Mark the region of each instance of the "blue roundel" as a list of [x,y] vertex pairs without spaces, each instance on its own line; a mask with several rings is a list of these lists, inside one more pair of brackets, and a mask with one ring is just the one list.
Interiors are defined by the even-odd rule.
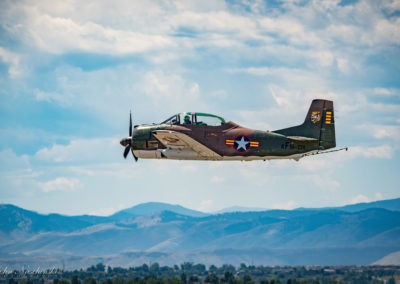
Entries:
[[240,135],[236,137],[234,141],[234,148],[237,152],[241,153],[245,153],[249,151],[250,147],[250,141],[249,137],[248,137],[244,135]]

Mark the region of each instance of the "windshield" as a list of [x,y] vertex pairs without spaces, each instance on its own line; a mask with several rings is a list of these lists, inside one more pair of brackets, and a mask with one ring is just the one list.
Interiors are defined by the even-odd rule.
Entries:
[[171,124],[176,125],[174,124],[179,124],[180,120],[179,122],[179,115],[173,115],[173,116],[162,122],[161,124]]
[[196,125],[200,125],[217,126],[223,125],[225,122],[225,120],[221,117],[214,115],[203,113],[196,113]]
[[181,125],[194,125],[215,126],[219,126],[224,124],[225,122],[224,118],[215,115],[204,113],[200,113],[184,112],[172,116],[166,120],[162,122],[162,124]]

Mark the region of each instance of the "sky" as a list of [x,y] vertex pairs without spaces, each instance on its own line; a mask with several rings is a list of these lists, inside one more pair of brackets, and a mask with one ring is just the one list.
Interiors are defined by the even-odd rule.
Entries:
[[[192,209],[210,212],[231,206],[293,209],[297,207],[314,207],[333,206],[400,197],[400,0],[353,0],[193,1],[189,0],[127,1],[12,1],[2,0],[0,8],[0,203],[8,203],[44,213],[53,212],[70,215],[87,214],[106,215],[143,202],[155,201],[181,205]],[[132,110],[134,124],[160,122],[178,112],[194,111],[212,113],[250,128],[271,131],[302,123],[311,101],[316,98],[334,100],[337,147],[349,147],[349,151],[308,157],[297,162],[292,160],[239,162],[144,160],[123,159],[119,139],[128,136],[129,111]]]

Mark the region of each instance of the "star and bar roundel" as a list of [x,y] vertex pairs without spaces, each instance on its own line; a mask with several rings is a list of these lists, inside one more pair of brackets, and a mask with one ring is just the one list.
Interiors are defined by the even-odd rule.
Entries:
[[243,154],[248,152],[250,149],[250,148],[254,147],[256,148],[260,146],[260,142],[256,141],[251,141],[251,140],[248,136],[244,135],[239,135],[234,139],[226,139],[225,142],[226,145],[232,145],[236,152]]

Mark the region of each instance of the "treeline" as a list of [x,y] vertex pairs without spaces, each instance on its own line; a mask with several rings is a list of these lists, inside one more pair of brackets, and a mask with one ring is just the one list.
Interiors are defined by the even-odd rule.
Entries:
[[354,283],[395,284],[396,280],[400,281],[400,266],[362,266],[313,267],[295,266],[281,266],[277,267],[248,265],[242,264],[237,268],[231,265],[225,265],[218,267],[212,265],[208,268],[202,264],[184,263],[179,266],[160,266],[157,262],[150,265],[145,264],[135,267],[126,268],[105,266],[103,263],[91,266],[86,269],[67,271],[56,269],[44,271],[26,271],[0,272],[0,282],[11,284],[49,283],[58,284],[165,284],[195,284],[199,283],[222,284],[253,284],[257,283],[264,284],[319,284]]

